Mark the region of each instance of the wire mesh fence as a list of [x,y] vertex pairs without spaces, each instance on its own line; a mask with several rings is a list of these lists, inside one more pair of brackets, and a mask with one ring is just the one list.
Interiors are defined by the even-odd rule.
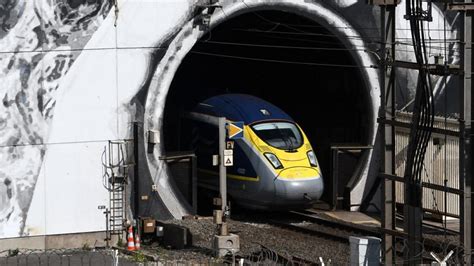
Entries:
[[[218,265],[339,265],[340,258],[329,258],[321,256],[317,261],[313,261],[295,256],[284,250],[274,249],[261,245],[259,250],[246,254],[229,250],[224,258],[214,258],[214,251],[209,249],[193,248],[175,252],[171,256],[149,250],[131,252],[121,249],[62,249],[47,250],[17,249],[0,251],[0,266],[21,265],[109,265],[115,266],[122,265]],[[449,265],[453,264],[457,265],[464,264],[464,257],[465,251],[457,241],[441,241],[435,244],[424,241],[419,243],[422,247],[422,253],[413,255],[422,257],[424,263],[440,262],[444,261]],[[409,263],[412,259],[403,257],[408,247],[407,240],[400,238],[396,238],[396,254],[394,264],[400,265]],[[197,257],[183,255],[187,252],[201,255]],[[380,264],[384,263],[380,249]],[[344,264],[349,264],[351,259],[344,259]],[[357,256],[368,256],[362,253]],[[353,260],[358,260],[351,255]]]
[[97,249],[88,250],[82,249],[63,249],[45,250],[23,249],[16,249],[12,250],[0,251],[0,265],[10,266],[11,265],[113,265],[121,261],[120,265],[127,265],[127,260],[123,258],[119,258],[118,252],[113,250]]
[[410,253],[410,257],[408,259],[403,255],[408,251],[408,243],[407,239],[397,237],[395,238],[396,246],[396,253],[395,264],[399,264],[402,265],[410,263],[414,258],[412,257],[421,257],[425,263],[434,263],[443,261],[449,265],[463,265],[467,256],[466,251],[462,245],[461,246],[458,239],[455,240],[454,238],[437,241],[434,241],[431,239],[426,238],[421,241],[416,243],[421,247],[421,254],[416,254]]
[[139,251],[131,252],[120,249],[93,249],[89,250],[81,249],[57,249],[47,250],[25,249],[13,249],[0,251],[0,265],[10,266],[17,265],[69,265],[73,266],[78,265],[113,265],[111,266],[120,265],[178,265],[314,265],[318,263],[295,257],[286,252],[280,252],[263,246],[258,251],[245,255],[229,250],[224,258],[214,258],[214,250],[188,249],[187,252],[196,252],[206,256],[199,258],[180,258],[180,256],[161,258],[158,256],[150,256],[148,252]]

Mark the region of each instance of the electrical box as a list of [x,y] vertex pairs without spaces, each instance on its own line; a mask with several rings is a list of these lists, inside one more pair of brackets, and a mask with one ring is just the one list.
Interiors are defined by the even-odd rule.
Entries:
[[151,218],[143,218],[143,222],[142,227],[144,233],[154,233],[155,231],[156,226],[155,219]]
[[148,143],[153,144],[159,144],[160,142],[160,136],[159,131],[153,130],[149,130],[148,133]]
[[222,206],[222,199],[220,198],[213,198],[213,205],[216,206],[220,206],[218,207]]
[[219,155],[213,155],[212,158],[212,165],[214,166],[218,166],[219,164]]
[[163,237],[164,233],[164,231],[163,226],[156,226],[156,236],[159,237]]

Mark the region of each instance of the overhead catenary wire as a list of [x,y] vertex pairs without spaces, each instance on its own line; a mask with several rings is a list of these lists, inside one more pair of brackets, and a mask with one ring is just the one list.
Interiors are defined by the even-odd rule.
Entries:
[[328,47],[318,47],[310,46],[312,47],[304,46],[299,46],[277,45],[263,44],[241,43],[235,42],[213,41],[203,41],[204,43],[215,44],[225,45],[242,46],[252,47],[265,48],[273,48],[286,49],[307,50],[317,50],[338,51],[367,51],[367,49],[350,48]]
[[[275,22],[271,21],[270,24],[278,23],[290,26],[306,28],[326,28],[326,26],[314,24],[299,24],[287,23]],[[332,25],[333,28],[340,29],[350,29],[363,30],[367,30],[380,31],[380,27],[369,27],[349,26],[338,26]],[[409,28],[401,28],[397,27],[396,31],[411,31],[411,29]],[[444,30],[440,28],[434,29],[432,28],[429,30],[434,31],[438,31],[442,32]]]
[[[268,31],[257,29],[235,28],[234,31],[252,32],[261,34],[262,33],[272,34],[293,35],[311,36],[330,37],[338,38],[339,36],[335,34],[327,33],[306,32],[296,31],[298,32],[284,31],[279,31],[271,30],[273,31]],[[375,36],[368,36],[348,35],[344,35],[344,38],[351,39],[357,39],[376,43],[380,43],[380,40]],[[436,42],[441,44],[445,42],[443,38],[433,38],[431,42],[435,43]],[[395,40],[411,40],[411,37],[396,37]],[[453,42],[460,42],[459,39],[453,38],[454,39],[449,39],[446,41]]]
[[230,55],[213,53],[197,51],[192,51],[189,53],[211,56],[227,58],[253,61],[257,61],[271,63],[278,63],[291,64],[311,66],[327,67],[331,67],[354,68],[377,68],[377,66],[373,65],[369,66],[359,65],[339,64],[321,63],[308,62],[298,61],[292,61],[272,59],[259,58]]
[[[223,41],[216,41],[205,40],[200,42],[200,43],[225,45],[244,46],[252,47],[269,48],[293,49],[308,50],[317,50],[340,51],[355,51],[376,52],[374,51],[369,51],[366,47],[362,45],[358,46],[354,46],[354,48],[336,47],[329,47],[301,46],[279,45],[268,44],[246,43],[235,42]],[[444,50],[444,48],[440,46],[427,46],[433,50]],[[395,42],[396,45],[410,45],[412,44],[406,43]],[[294,39],[292,38],[288,40],[307,41],[311,41],[313,40],[299,39]],[[322,42],[328,44],[338,44],[338,42]],[[319,40],[314,42],[319,43]],[[362,48],[356,48],[360,46]],[[283,38],[286,39],[288,38]]]

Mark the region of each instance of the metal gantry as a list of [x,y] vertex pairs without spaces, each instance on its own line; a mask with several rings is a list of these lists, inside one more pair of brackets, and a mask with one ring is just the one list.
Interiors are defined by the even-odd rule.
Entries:
[[[381,90],[381,106],[379,116],[381,121],[392,121],[395,117],[395,76],[395,69],[386,62],[395,62],[395,34],[396,2],[388,3],[380,3],[381,11],[381,41],[383,45],[381,52],[385,62],[380,69],[381,83],[383,87]],[[395,219],[396,215],[395,210],[395,181],[385,178],[382,184],[383,198],[383,206],[382,225],[384,229],[384,238],[382,244],[384,261],[387,265],[391,265],[395,263],[395,238],[391,232],[395,232]],[[394,147],[395,133],[394,126],[388,123],[384,123],[379,128],[379,133],[383,140],[383,145],[381,161],[382,163],[381,167],[382,173],[393,175],[395,172],[395,163],[394,165],[395,151]]]
[[[461,13],[463,19],[461,34],[463,49],[461,66],[442,65],[416,64],[409,62],[400,62],[395,59],[395,10],[400,1],[394,0],[369,0],[370,4],[379,5],[381,9],[381,39],[382,43],[381,52],[381,106],[379,114],[379,136],[383,139],[381,174],[379,178],[383,178],[382,188],[383,194],[383,206],[382,223],[384,235],[383,248],[383,255],[384,263],[390,265],[395,263],[395,243],[394,239],[396,236],[412,240],[410,246],[415,249],[410,254],[407,263],[421,262],[421,257],[414,258],[413,252],[422,251],[416,247],[421,247],[421,239],[410,238],[410,221],[406,221],[408,225],[403,233],[395,230],[395,181],[402,182],[407,185],[407,179],[395,175],[395,127],[411,127],[411,124],[406,125],[396,120],[395,95],[395,67],[414,69],[425,68],[432,74],[445,76],[450,75],[458,75],[462,80],[463,88],[460,94],[460,128],[458,136],[460,140],[459,154],[460,208],[460,238],[463,254],[456,254],[465,264],[469,265],[473,264],[472,253],[472,240],[474,236],[474,231],[472,227],[472,213],[474,205],[472,195],[472,128],[472,84],[471,80],[472,70],[472,13],[474,5],[471,0],[456,2],[445,0],[437,2],[443,2],[448,11]],[[411,228],[415,228],[419,224],[409,212],[405,212],[405,219],[412,219]],[[453,131],[438,129],[441,134],[453,135]],[[445,184],[444,190],[448,189]]]
[[472,128],[472,83],[471,79],[472,75],[472,18],[473,5],[472,0],[465,0],[463,5],[458,5],[464,8],[462,14],[464,19],[462,29],[462,36],[463,52],[462,65],[464,72],[463,78],[463,89],[461,93],[460,108],[461,115],[460,126],[460,147],[459,151],[460,155],[460,176],[459,174],[461,189],[463,192],[463,197],[461,197],[461,210],[462,212],[460,224],[464,255],[464,261],[466,265],[472,265],[473,261],[472,254],[472,240],[474,232],[472,226],[472,208],[474,207],[472,195],[472,186],[473,182],[472,169]]

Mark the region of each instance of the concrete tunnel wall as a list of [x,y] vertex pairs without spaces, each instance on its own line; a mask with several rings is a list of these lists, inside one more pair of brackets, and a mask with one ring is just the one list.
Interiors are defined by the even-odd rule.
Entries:
[[[105,217],[96,206],[108,204],[108,193],[102,186],[102,174],[101,155],[108,140],[127,139],[132,137],[131,122],[143,121],[140,150],[143,160],[139,165],[142,193],[150,195],[150,200],[144,204],[140,214],[162,218],[179,217],[187,213],[189,209],[172,185],[167,165],[158,158],[163,152],[163,144],[157,145],[151,154],[146,151],[145,134],[149,129],[162,132],[163,114],[167,93],[176,71],[183,59],[204,32],[193,26],[194,13],[199,1],[189,0],[164,1],[138,0],[121,0],[117,1],[118,13],[110,2],[71,4],[67,0],[43,1],[18,0],[12,7],[5,8],[0,15],[0,76],[3,81],[0,110],[0,230],[0,239],[12,239],[29,236],[33,237],[78,233],[93,233],[105,230]],[[326,27],[348,47],[371,47],[370,37],[378,35],[378,8],[367,5],[365,0],[318,1],[296,0],[224,0],[211,18],[212,28],[243,13],[261,10],[283,10],[309,18]],[[367,143],[376,143],[376,119],[379,100],[378,70],[368,68],[361,73],[370,97],[372,126]],[[364,159],[363,177],[353,191],[351,198],[357,204],[370,186],[370,180],[379,169],[374,156]],[[401,105],[409,101],[416,78],[404,71],[397,77],[402,85],[399,89],[409,96],[401,101]],[[355,50],[352,57],[360,65],[376,65],[370,53]],[[449,37],[456,37],[456,19],[448,17]],[[442,12],[436,8],[434,29],[443,26]],[[449,46],[449,63],[457,62],[459,58],[454,46]],[[401,5],[398,14],[399,27],[407,28]],[[410,60],[410,49],[403,49],[397,56]],[[441,81],[436,80],[438,91],[445,91]],[[410,32],[400,31],[397,36],[408,37]],[[158,185],[158,192],[150,191],[153,184]]]
[[[221,23],[234,18],[243,13],[261,10],[282,10],[294,13],[309,18],[326,27],[333,33],[339,37],[347,48],[365,45],[357,31],[344,19],[325,6],[315,3],[309,4],[305,1],[246,1],[245,3],[236,2],[223,6],[222,10],[217,10],[211,18],[211,28],[215,27]],[[167,52],[158,66],[154,79],[150,85],[149,96],[145,108],[145,130],[161,131],[163,124],[163,114],[167,93],[173,78],[181,62],[200,38],[207,33],[195,28],[195,21],[189,21],[171,41]],[[366,142],[375,145],[376,121],[376,116],[380,103],[380,91],[378,74],[376,68],[362,68],[361,73],[370,97],[367,101],[371,104],[370,121],[369,138]],[[369,176],[369,167],[378,168],[378,162],[372,158],[373,151],[369,151],[369,154],[361,159],[361,176],[351,193],[351,204],[361,204],[368,178],[372,183],[375,175]],[[188,212],[188,206],[185,205],[183,200],[178,200],[177,196],[174,191],[166,190],[168,192],[162,193],[165,204],[171,204],[167,207],[175,217],[179,217]],[[164,151],[163,144],[152,154],[147,156],[153,177],[155,169],[162,169],[167,173],[166,177],[170,178],[166,163],[157,159]],[[359,66],[372,66],[377,65],[366,51],[353,51],[353,57]],[[350,35],[352,38],[345,37]]]

